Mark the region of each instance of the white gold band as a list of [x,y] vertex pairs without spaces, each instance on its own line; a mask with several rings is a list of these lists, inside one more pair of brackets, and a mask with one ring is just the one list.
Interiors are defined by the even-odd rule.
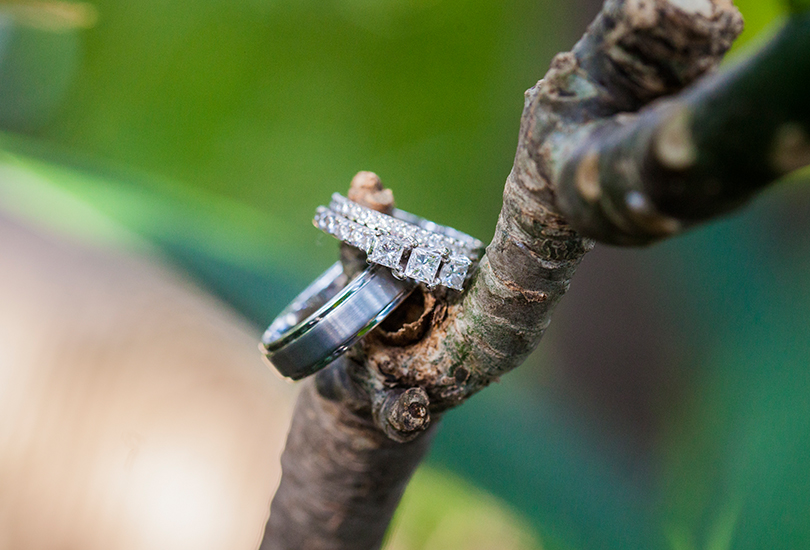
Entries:
[[396,209],[391,217],[355,203],[336,193],[333,197],[329,208],[320,206],[313,221],[317,227],[346,243],[367,252],[369,263],[383,265],[391,269],[396,276],[409,278],[432,287],[440,285],[461,291],[471,267],[480,257],[484,247],[481,241],[454,229],[434,223],[409,213]]

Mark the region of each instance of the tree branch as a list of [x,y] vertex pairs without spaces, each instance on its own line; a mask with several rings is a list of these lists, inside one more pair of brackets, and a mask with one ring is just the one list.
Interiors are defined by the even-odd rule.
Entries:
[[[369,392],[375,391],[367,382],[383,372],[405,387],[418,386],[427,391],[433,412],[441,412],[458,404],[522,362],[529,353],[535,349],[582,256],[594,245],[575,231],[558,207],[558,176],[560,163],[583,128],[629,109],[636,109],[661,96],[675,94],[717,64],[743,26],[738,11],[726,1],[610,0],[572,52],[557,55],[544,79],[527,92],[516,159],[505,186],[504,202],[496,230],[473,284],[461,301],[439,295],[439,301],[447,304],[447,311],[422,340],[407,346],[393,347],[378,338],[368,338],[363,345],[364,374],[352,376]],[[680,10],[679,5],[691,6],[691,11]]]
[[399,443],[377,429],[367,416],[346,408],[341,401],[332,401],[319,394],[311,378],[304,383],[294,414],[290,432],[282,458],[282,480],[274,498],[264,540],[259,550],[288,549],[326,550],[349,548],[374,548],[379,546],[408,480],[429,446],[430,437],[421,437],[410,443]]
[[732,70],[705,79],[681,96],[657,103],[633,116],[615,117],[590,123],[569,138],[570,148],[560,147],[559,206],[569,223],[581,233],[605,242],[620,244],[645,244],[677,233],[703,220],[710,219],[738,207],[778,177],[810,163],[810,54],[810,13],[793,17],[765,49]]
[[[807,21],[796,19],[767,51],[726,75],[712,76],[674,100],[638,111],[657,99],[678,94],[717,65],[743,27],[740,15],[729,0],[609,0],[572,52],[557,55],[544,79],[526,93],[517,153],[504,190],[503,206],[493,239],[468,291],[463,296],[451,291],[418,291],[388,320],[334,365],[316,376],[316,387],[307,384],[298,406],[285,453],[282,484],[274,500],[263,548],[285,548],[376,549],[405,482],[428,446],[425,429],[440,416],[521,363],[538,344],[583,255],[594,245],[584,234],[609,242],[634,245],[671,235],[694,222],[726,211],[786,170],[807,161],[807,103],[801,101],[800,88],[807,79],[807,62],[797,48],[807,48]],[[755,113],[750,107],[765,104],[764,98],[785,100],[772,111]],[[362,259],[343,250],[348,269]],[[739,138],[728,138],[729,130],[740,131]],[[351,192],[363,196],[355,180]],[[735,112],[746,104],[750,111]]]

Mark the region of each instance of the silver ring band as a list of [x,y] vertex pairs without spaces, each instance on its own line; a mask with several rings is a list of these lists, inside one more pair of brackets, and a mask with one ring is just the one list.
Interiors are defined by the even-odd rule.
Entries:
[[484,246],[480,240],[448,226],[444,226],[394,207],[390,216],[361,205],[337,193],[333,193],[329,208],[335,212],[355,222],[360,223],[377,232],[388,233],[411,239],[418,245],[435,249],[446,248],[457,254],[461,254],[471,258],[479,256]]
[[335,192],[329,208],[320,206],[313,221],[317,227],[341,240],[366,252],[369,263],[383,265],[391,269],[398,278],[406,277],[425,284],[429,287],[443,286],[462,291],[471,266],[479,259],[484,246],[481,241],[452,228],[440,225],[401,210],[395,209],[391,217],[355,203]]
[[280,374],[296,381],[317,372],[342,354],[362,337],[374,328],[411,293],[416,284],[410,281],[397,279],[388,269],[378,265],[371,265],[365,271],[349,282],[344,274],[341,263],[337,262],[301,293],[272,323],[264,333],[261,347],[266,357]]

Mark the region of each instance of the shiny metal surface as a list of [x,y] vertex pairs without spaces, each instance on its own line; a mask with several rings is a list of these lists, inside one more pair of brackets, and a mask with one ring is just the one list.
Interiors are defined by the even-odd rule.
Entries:
[[262,346],[266,357],[279,373],[288,378],[297,380],[313,374],[330,363],[376,326],[409,295],[416,285],[412,282],[395,278],[387,268],[377,265],[371,266],[347,284],[340,261],[331,267],[305,290],[274,320],[262,338]]

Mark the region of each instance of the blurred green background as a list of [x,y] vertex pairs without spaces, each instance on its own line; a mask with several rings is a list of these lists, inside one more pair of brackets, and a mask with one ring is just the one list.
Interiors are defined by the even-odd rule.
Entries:
[[[334,260],[337,246],[309,225],[312,213],[359,170],[375,170],[394,191],[399,207],[486,239],[491,238],[516,144],[523,93],[543,75],[553,54],[571,47],[600,6],[596,0],[130,0],[87,3],[0,3],[0,159],[29,171],[39,183],[5,189],[3,209],[89,240],[100,236],[70,205],[79,202],[143,237],[255,323],[257,333],[306,284]],[[779,185],[742,213],[645,251],[599,248],[585,260],[540,349],[522,368],[445,418],[427,468],[407,496],[397,529],[414,532],[409,548],[424,548],[428,530],[452,529],[453,521],[425,523],[482,496],[435,473],[450,470],[501,499],[497,505],[510,507],[545,549],[665,548],[676,549],[810,548],[810,237],[808,178],[805,172]],[[733,55],[743,56],[775,28],[788,6],[776,0],[738,0],[748,26]]]

